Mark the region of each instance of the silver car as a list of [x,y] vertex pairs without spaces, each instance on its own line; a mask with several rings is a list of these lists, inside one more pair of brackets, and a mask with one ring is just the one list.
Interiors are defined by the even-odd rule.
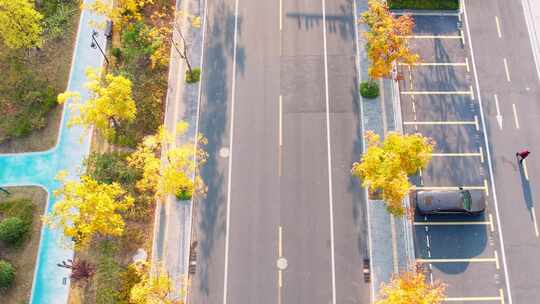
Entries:
[[417,210],[422,214],[426,215],[435,214],[461,214],[476,215],[484,212],[486,204],[484,193],[483,191],[472,191],[460,189],[456,191],[416,191],[413,197]]

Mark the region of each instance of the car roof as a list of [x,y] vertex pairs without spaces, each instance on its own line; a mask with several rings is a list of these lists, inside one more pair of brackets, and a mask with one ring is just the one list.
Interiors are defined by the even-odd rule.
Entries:
[[450,209],[463,209],[463,205],[460,191],[417,191],[417,203],[422,205],[423,208],[428,209],[441,209],[445,210]]

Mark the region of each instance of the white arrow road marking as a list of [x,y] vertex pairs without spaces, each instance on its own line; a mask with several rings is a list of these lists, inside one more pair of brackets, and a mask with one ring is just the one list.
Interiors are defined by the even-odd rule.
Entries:
[[500,109],[498,100],[498,96],[495,94],[494,93],[494,97],[496,108],[497,113],[496,117],[499,127],[502,131],[502,116],[500,112]]

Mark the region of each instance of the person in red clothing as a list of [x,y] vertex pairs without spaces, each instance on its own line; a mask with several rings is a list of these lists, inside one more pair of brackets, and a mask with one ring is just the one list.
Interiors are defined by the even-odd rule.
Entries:
[[524,150],[517,152],[516,151],[516,156],[520,163],[522,163],[525,158],[527,158],[530,153],[530,151],[529,151],[525,149],[526,150]]

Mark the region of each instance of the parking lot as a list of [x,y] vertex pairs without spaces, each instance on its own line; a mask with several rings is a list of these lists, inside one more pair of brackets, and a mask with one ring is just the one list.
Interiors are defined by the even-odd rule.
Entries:
[[418,133],[433,138],[437,143],[430,166],[412,179],[417,189],[457,190],[459,186],[472,191],[484,191],[487,199],[486,212],[480,216],[415,216],[415,249],[418,262],[422,263],[429,279],[447,284],[447,302],[460,303],[505,303],[504,276],[498,240],[498,231],[493,208],[489,174],[480,109],[474,89],[473,69],[465,30],[459,15],[413,15],[416,23],[413,36],[408,37],[412,49],[420,55],[421,61],[413,66],[399,65],[400,93],[404,133]]

